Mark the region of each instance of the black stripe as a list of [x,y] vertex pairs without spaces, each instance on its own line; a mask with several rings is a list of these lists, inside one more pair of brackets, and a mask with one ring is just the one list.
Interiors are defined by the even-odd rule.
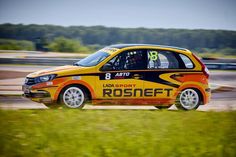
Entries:
[[173,87],[177,88],[180,86],[177,84],[175,84],[171,82],[164,80],[160,78],[160,75],[167,73],[174,73],[172,72],[165,72],[161,71],[163,72],[146,72],[145,75],[144,79],[141,80],[143,80],[151,82],[163,84]]
[[[161,71],[152,70],[146,71],[148,70],[143,71],[139,70],[135,71],[130,71],[126,70],[128,71],[113,71],[94,73],[81,74],[71,75],[59,76],[55,78],[71,77],[74,76],[99,76],[99,79],[102,80],[106,80],[105,77],[106,74],[109,73],[111,74],[111,78],[109,80],[129,79],[137,79],[145,81],[149,81],[150,82],[164,84],[178,89],[179,85],[165,80],[161,78],[160,79],[160,75],[168,73],[176,73],[180,72],[193,73],[198,73],[203,71],[192,71],[194,70],[188,71],[184,70],[168,71],[165,70]],[[130,73],[129,76],[119,77],[121,78],[119,78],[115,76],[118,73]]]
[[162,71],[158,70],[136,70],[128,71],[130,70],[124,71],[126,70],[120,71],[109,71],[103,72],[105,71],[94,73],[78,74],[69,75],[59,76],[55,77],[58,78],[68,77],[77,76],[99,76],[103,74],[110,73],[123,73],[127,72],[134,73],[141,73],[145,72],[143,73],[150,72],[157,72],[170,73],[177,72],[175,73],[180,72],[185,72],[189,73],[194,72],[194,73],[198,72],[202,72],[203,71],[190,70],[192,71],[188,70],[189,71],[185,70],[175,70],[171,71],[172,69],[168,70],[169,71],[165,70]]

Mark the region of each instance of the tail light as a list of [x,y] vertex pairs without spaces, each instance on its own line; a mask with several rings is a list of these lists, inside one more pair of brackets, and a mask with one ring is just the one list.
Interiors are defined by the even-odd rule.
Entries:
[[194,58],[201,64],[202,70],[204,74],[208,79],[209,77],[209,75],[210,73],[208,69],[197,56],[193,54]]

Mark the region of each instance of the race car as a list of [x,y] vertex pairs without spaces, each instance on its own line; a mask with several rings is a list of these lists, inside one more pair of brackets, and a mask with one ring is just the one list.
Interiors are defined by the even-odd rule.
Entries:
[[143,44],[119,44],[108,46],[85,58],[80,60],[72,65],[68,65],[37,71],[26,76],[25,83],[22,87],[25,97],[29,98],[33,101],[43,103],[49,107],[58,107],[62,106],[70,108],[83,108],[84,104],[89,101],[94,105],[152,105],[159,109],[171,107],[174,103],[178,109],[187,110],[192,110],[196,109],[200,106],[208,103],[211,95],[208,83],[209,72],[206,66],[190,51],[183,48],[159,45]]

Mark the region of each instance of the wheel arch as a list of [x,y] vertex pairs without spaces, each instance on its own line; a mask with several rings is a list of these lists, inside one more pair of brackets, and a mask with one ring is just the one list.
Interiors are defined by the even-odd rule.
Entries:
[[200,105],[203,105],[204,104],[204,100],[203,93],[197,88],[190,88],[196,91],[199,95],[200,99]]
[[58,89],[57,90],[54,96],[54,101],[58,101],[59,99],[59,97],[62,91],[71,86],[74,86],[82,88],[86,93],[88,95],[88,99],[91,100],[95,98],[95,94],[93,88],[87,83],[83,81],[72,81],[74,80],[70,81],[66,83]]
[[206,99],[206,94],[204,93],[204,89],[203,88],[199,86],[194,84],[191,85],[187,84],[189,85],[185,85],[179,88],[178,92],[176,94],[175,93],[176,99],[180,92],[186,89],[192,89],[197,90],[195,91],[199,94],[200,98],[200,105],[202,105],[206,103],[207,97]]

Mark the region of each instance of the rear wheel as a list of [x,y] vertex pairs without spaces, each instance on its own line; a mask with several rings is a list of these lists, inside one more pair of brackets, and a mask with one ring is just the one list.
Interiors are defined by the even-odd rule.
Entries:
[[68,108],[83,108],[84,104],[84,102],[85,102],[87,98],[86,94],[82,88],[78,86],[70,86],[68,87],[61,92],[60,97],[60,103],[64,106]]
[[176,106],[178,109],[185,110],[194,110],[198,108],[200,104],[200,96],[199,94],[196,90],[192,89],[188,89],[190,88],[183,90],[179,95],[177,99]]

